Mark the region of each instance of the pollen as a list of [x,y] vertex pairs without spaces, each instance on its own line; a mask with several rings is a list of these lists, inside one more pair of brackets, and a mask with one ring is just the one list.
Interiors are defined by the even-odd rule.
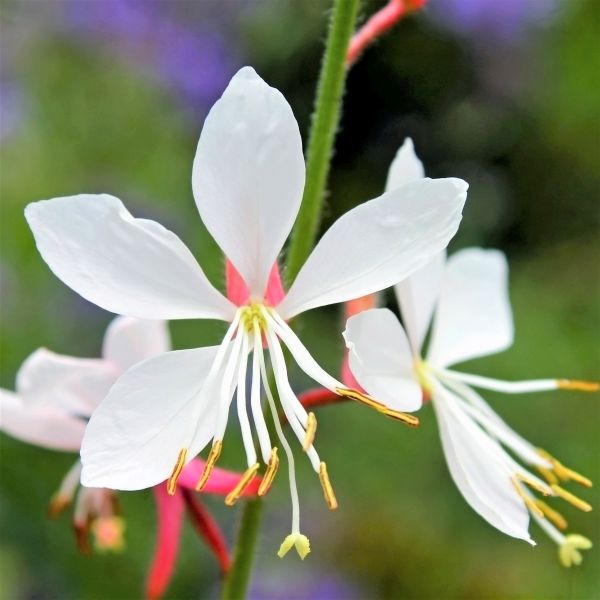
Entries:
[[187,448],[182,448],[179,453],[176,463],[170,476],[167,482],[167,491],[169,495],[174,495],[176,491],[177,481],[185,465],[187,454]]
[[338,508],[338,503],[332,486],[329,477],[327,470],[326,462],[321,462],[319,469],[319,477],[320,481],[323,491],[325,500],[327,505],[330,510],[334,510]]
[[593,382],[577,380],[560,379],[556,381],[558,389],[565,390],[569,390],[587,392],[595,392],[600,391],[600,383],[596,382]]
[[96,549],[101,552],[111,551],[112,552],[120,552],[124,550],[125,546],[124,536],[125,526],[125,521],[120,517],[114,516],[101,517],[93,521],[91,528],[94,538],[94,544]]
[[273,482],[279,467],[279,462],[278,451],[277,447],[274,447],[271,452],[271,456],[270,456],[266,471],[260,484],[258,491],[258,495],[262,497],[268,493]]
[[308,416],[305,438],[303,444],[303,449],[305,452],[309,450],[313,443],[315,437],[317,426],[317,422],[315,414],[311,411]]
[[260,463],[256,463],[248,468],[242,476],[237,484],[231,492],[225,497],[225,503],[227,506],[231,506],[235,505],[246,489],[251,483],[255,477],[260,467]]
[[418,427],[420,423],[419,419],[416,417],[403,412],[390,409],[370,396],[352,389],[346,388],[336,388],[335,390],[338,395],[352,399],[374,409],[384,415],[412,427]]
[[240,323],[245,328],[248,333],[253,333],[255,324],[257,324],[260,331],[265,331],[267,327],[267,324],[262,310],[263,306],[262,304],[252,303],[243,309],[240,319]]
[[213,444],[206,462],[201,476],[198,481],[195,487],[196,491],[200,491],[204,488],[217,461],[220,455],[222,448],[222,440],[215,440]]
[[558,485],[552,485],[552,488],[556,495],[565,500],[580,510],[584,512],[589,512],[593,509],[591,505],[570,492],[566,490]]

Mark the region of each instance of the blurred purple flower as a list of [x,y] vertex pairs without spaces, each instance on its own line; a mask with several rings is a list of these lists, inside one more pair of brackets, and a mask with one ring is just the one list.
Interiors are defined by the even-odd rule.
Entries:
[[305,600],[309,598],[313,600],[357,600],[365,596],[346,579],[339,576],[332,575],[289,580],[290,576],[274,579],[271,573],[268,578],[262,577],[260,582],[253,585],[249,595],[249,600],[279,600],[284,597],[289,600]]
[[489,41],[504,42],[519,42],[530,28],[541,25],[548,21],[553,17],[558,5],[558,0],[438,0],[428,5],[428,13],[435,22],[460,34],[479,38],[486,37]]
[[[192,104],[212,104],[220,95],[229,80],[235,64],[231,40],[218,30],[214,19],[206,19],[208,25],[202,26],[200,15],[196,12],[191,15],[178,15],[172,10],[177,4],[156,0],[67,0],[64,4],[69,32],[87,39],[91,36],[111,46],[173,88]],[[183,21],[183,17],[188,17],[192,24]]]
[[0,141],[4,141],[15,134],[24,121],[27,113],[27,99],[20,87],[13,82],[7,79],[0,79]]

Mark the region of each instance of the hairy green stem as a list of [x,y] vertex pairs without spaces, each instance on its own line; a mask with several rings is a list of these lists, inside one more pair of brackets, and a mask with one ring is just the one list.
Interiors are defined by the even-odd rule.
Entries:
[[[336,131],[338,126],[346,73],[345,61],[350,40],[354,30],[359,0],[334,0],[326,46],[319,79],[307,154],[306,182],[302,204],[292,235],[287,262],[287,275],[290,282],[294,279],[313,247],[319,224],[325,189]],[[245,501],[231,568],[224,582],[221,600],[244,600],[249,586],[258,538],[263,507],[263,499]]]
[[245,501],[242,514],[238,537],[235,545],[232,566],[223,586],[221,594],[221,600],[245,600],[250,582],[261,521],[264,501],[260,498]]
[[346,57],[351,37],[354,31],[358,8],[359,0],[334,0],[326,45],[317,90],[307,153],[306,180],[302,204],[292,234],[288,253],[286,275],[288,284],[292,283],[313,248],[319,226],[334,141],[340,118],[342,100],[346,76]]

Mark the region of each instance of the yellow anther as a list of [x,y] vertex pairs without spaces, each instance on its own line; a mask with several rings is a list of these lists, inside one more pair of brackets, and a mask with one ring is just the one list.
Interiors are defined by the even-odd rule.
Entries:
[[315,414],[311,411],[308,415],[306,431],[305,438],[303,444],[303,450],[306,452],[312,445],[315,437],[317,426],[317,422]]
[[562,530],[566,529],[568,524],[565,518],[557,511],[552,508],[546,503],[541,500],[537,499],[535,501],[536,504],[544,514],[546,518],[552,522],[555,526]]
[[167,482],[167,491],[169,495],[174,495],[176,491],[177,481],[185,465],[187,454],[187,448],[182,448],[179,453],[176,463],[170,476]]
[[328,475],[326,463],[321,461],[319,469],[319,477],[320,481],[323,491],[325,499],[327,505],[330,510],[334,510],[338,508],[338,503],[332,486]]
[[[538,449],[538,453],[552,464],[552,471],[557,478],[563,481],[574,481],[585,487],[592,487],[592,481],[588,478],[564,465],[546,451],[542,449]],[[549,482],[550,483],[558,484],[558,481]]]
[[543,518],[545,517],[544,513],[541,509],[531,497],[523,490],[519,481],[517,477],[513,477],[511,480],[515,489],[519,495],[531,512],[537,515],[538,517]]
[[225,497],[225,504],[228,506],[234,506],[255,477],[260,467],[260,463],[256,463],[246,470],[237,484],[231,492]]
[[71,496],[64,494],[62,494],[59,492],[52,497],[48,507],[48,516],[51,518],[56,518],[71,504],[72,500]]
[[546,496],[552,495],[552,490],[546,486],[542,484],[528,475],[524,473],[517,473],[517,479],[543,495]]
[[587,392],[595,392],[600,391],[600,383],[596,382],[593,382],[577,380],[560,379],[556,381],[558,389],[565,390],[569,390]]
[[566,490],[558,485],[551,485],[552,488],[556,495],[560,497],[568,502],[577,508],[585,512],[589,512],[593,509],[591,505],[570,492]]
[[407,414],[403,412],[394,410],[387,407],[383,404],[374,399],[368,395],[349,388],[336,388],[336,393],[342,397],[346,397],[359,402],[376,410],[382,414],[399,421],[409,426],[414,427],[419,426],[420,422],[418,418],[412,415]]
[[215,440],[213,444],[206,462],[201,476],[198,481],[195,487],[196,491],[200,491],[204,488],[217,461],[220,455],[222,448],[222,440]]
[[558,484],[559,480],[557,476],[550,470],[542,467],[536,467],[537,470],[544,478],[549,484]]
[[263,496],[267,494],[273,482],[279,467],[279,458],[277,453],[278,451],[277,447],[274,447],[271,452],[271,456],[270,456],[266,471],[260,484],[258,491],[258,496]]

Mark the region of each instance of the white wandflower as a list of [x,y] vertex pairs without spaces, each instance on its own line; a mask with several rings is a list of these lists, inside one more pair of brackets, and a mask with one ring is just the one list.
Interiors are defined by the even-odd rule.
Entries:
[[[127,317],[117,317],[112,321],[105,335],[101,359],[79,358],[59,355],[41,347],[27,358],[17,373],[15,393],[0,388],[0,430],[19,440],[48,449],[79,453],[86,425],[92,413],[118,378],[135,363],[170,349],[169,335],[165,322],[140,320]],[[99,547],[119,550],[122,543],[123,522],[114,512],[114,493],[101,487],[81,489],[77,494],[73,520],[80,548],[87,549],[87,534],[91,521]],[[50,514],[56,515],[72,502],[76,494],[81,474],[81,463],[79,458],[64,478],[50,505]]]
[[[272,307],[266,299],[267,279],[296,218],[302,196],[305,174],[301,138],[296,121],[284,97],[247,67],[237,73],[205,121],[193,166],[192,185],[201,219],[251,291],[247,303],[236,307],[211,285],[181,239],[157,223],[132,217],[118,199],[107,195],[86,195],[54,199],[29,205],[25,212],[40,252],[55,274],[82,296],[108,310],[132,316],[163,319],[214,318],[231,323],[220,347],[172,352],[146,361],[122,377],[91,419],[82,447],[83,484],[121,489],[146,488],[168,478],[171,491],[184,464],[213,441],[205,473],[198,485],[200,490],[220,453],[234,391],[248,467],[246,475],[226,500],[232,505],[259,469],[248,413],[245,382],[248,370],[251,374],[250,408],[268,483],[272,480],[279,461],[265,423],[260,400],[261,383],[269,397],[263,343],[271,359],[277,390],[286,418],[321,480],[330,508],[337,505],[324,465],[313,446],[316,419],[305,411],[289,385],[281,343],[285,345],[302,370],[325,387],[341,395],[350,395],[390,416],[415,424],[417,419],[348,389],[321,369],[285,321],[309,309],[340,302],[388,287],[420,267],[445,247],[458,228],[468,185],[459,179],[419,180],[361,205],[341,217],[320,240],[281,303]],[[299,534],[295,480],[290,466],[294,514],[293,535]]]
[[[349,319],[344,334],[349,352],[350,369],[362,387],[383,402],[396,401],[396,409],[411,411],[420,408],[424,396],[430,398],[437,416],[443,448],[452,477],[468,503],[485,519],[503,533],[532,542],[528,530],[530,513],[538,520],[546,518],[560,528],[567,526],[562,516],[532,494],[532,490],[547,496],[560,496],[583,510],[591,510],[590,506],[558,485],[560,481],[574,480],[586,486],[592,485],[589,480],[565,467],[549,455],[537,449],[511,429],[488,405],[471,386],[509,393],[532,392],[557,389],[598,390],[598,385],[585,382],[552,379],[517,382],[506,382],[449,370],[450,365],[501,351],[509,347],[513,340],[513,324],[508,292],[508,270],[504,255],[500,251],[471,248],[457,252],[446,261],[445,253],[440,253],[429,263],[395,287],[406,331],[392,312],[386,309],[367,310]],[[408,139],[391,168],[389,185],[398,185],[397,176],[423,176],[416,165],[420,164]],[[544,527],[561,545],[566,538],[544,519]],[[425,338],[435,312],[426,359],[422,352]],[[521,463],[538,470],[546,480],[540,479]],[[514,459],[505,449],[509,449],[521,462]]]

